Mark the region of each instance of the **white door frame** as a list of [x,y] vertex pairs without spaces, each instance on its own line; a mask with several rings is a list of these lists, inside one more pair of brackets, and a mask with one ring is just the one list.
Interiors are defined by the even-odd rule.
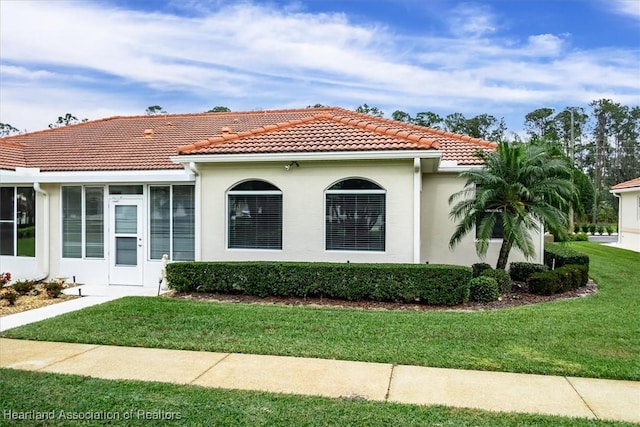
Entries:
[[109,197],[109,285],[132,285],[143,286],[143,281],[145,253],[145,212],[144,195],[115,195]]

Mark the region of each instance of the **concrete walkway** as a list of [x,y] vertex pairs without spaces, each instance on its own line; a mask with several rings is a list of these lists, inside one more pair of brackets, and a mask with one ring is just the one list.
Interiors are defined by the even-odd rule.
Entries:
[[83,297],[23,312],[5,316],[0,318],[0,332],[23,325],[46,319],[70,312],[117,299],[126,296],[155,296],[159,293],[157,288],[130,286],[107,286],[83,285],[64,289],[63,294],[81,296]]
[[[196,385],[210,387],[332,397],[344,397],[425,405],[443,405],[496,411],[531,413],[635,422],[640,424],[640,382],[449,369],[374,363],[275,356],[204,352],[17,340],[0,338],[0,367],[47,372],[83,375],[106,379],[126,379]],[[0,331],[129,295],[156,295],[157,291],[143,288],[85,287],[82,298],[27,312],[0,318]]]

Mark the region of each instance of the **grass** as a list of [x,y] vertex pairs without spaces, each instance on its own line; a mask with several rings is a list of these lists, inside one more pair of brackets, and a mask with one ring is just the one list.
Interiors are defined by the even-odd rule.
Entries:
[[7,331],[3,336],[12,338],[227,352],[285,355],[470,369],[635,380],[640,380],[640,318],[637,314],[637,305],[640,300],[640,254],[587,242],[577,242],[570,245],[591,256],[591,274],[601,287],[599,293],[588,297],[494,311],[472,312],[439,311],[423,312],[399,311],[376,311],[330,308],[295,307],[202,302],[156,298],[130,297]]
[[[623,426],[632,424],[550,416],[491,412],[435,406],[430,407],[349,399],[336,399],[255,392],[209,389],[200,387],[135,381],[112,381],[79,376],[0,369],[0,399],[3,409],[2,425],[105,425],[118,424],[134,426],[138,425],[241,426],[352,426],[356,425],[379,426],[415,426],[420,425],[465,426]],[[53,418],[39,421],[10,421],[9,416],[17,417],[21,413]],[[72,421],[63,417],[82,417],[86,419]]]

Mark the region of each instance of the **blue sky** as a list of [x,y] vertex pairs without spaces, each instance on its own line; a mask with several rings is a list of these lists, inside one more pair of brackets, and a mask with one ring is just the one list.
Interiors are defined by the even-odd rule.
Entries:
[[568,106],[587,107],[591,100],[606,98],[628,105],[640,105],[640,0],[501,0],[468,2],[449,0],[325,0],[271,1],[193,0],[142,1],[108,0],[86,2],[2,0],[0,4],[0,121],[28,131],[41,130],[68,111],[80,118],[96,119],[113,116],[143,114],[147,106],[160,105],[170,113],[202,112],[220,104],[236,111],[306,107],[316,103],[353,109],[364,103],[381,108],[389,118],[396,109],[413,114],[430,110],[444,116],[458,111],[469,117],[485,113],[505,118],[510,131],[521,133],[525,114],[543,106],[560,110]]

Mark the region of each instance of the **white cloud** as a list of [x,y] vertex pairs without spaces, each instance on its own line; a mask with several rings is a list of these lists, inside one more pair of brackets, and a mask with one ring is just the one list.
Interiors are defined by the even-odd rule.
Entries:
[[497,25],[495,17],[490,11],[488,7],[472,3],[462,3],[450,12],[447,18],[450,31],[454,34],[466,36],[477,37],[494,33],[497,29]]
[[640,2],[637,0],[606,0],[606,6],[611,7],[613,11],[619,14],[624,15],[637,20],[640,20]]
[[311,14],[298,4],[282,9],[242,2],[226,6],[221,1],[195,1],[168,5],[166,11],[180,4],[193,12],[186,16],[128,10],[99,3],[69,2],[0,2],[2,69],[2,95],[0,99],[0,121],[31,130],[45,127],[56,117],[67,112],[92,119],[119,114],[141,114],[148,105],[158,104],[170,112],[203,111],[216,105],[225,105],[235,110],[298,107],[319,103],[353,108],[362,103],[379,106],[389,114],[395,109],[424,111],[428,110],[493,112],[496,107],[506,111],[516,106],[558,103],[562,106],[609,96],[621,102],[637,103],[639,52],[610,49],[606,51],[580,51],[570,46],[570,37],[562,34],[534,34],[523,40],[495,36],[497,19],[488,8],[467,4],[457,7],[450,21],[453,36],[426,34],[410,37],[398,34],[381,24],[356,25],[344,14]]

